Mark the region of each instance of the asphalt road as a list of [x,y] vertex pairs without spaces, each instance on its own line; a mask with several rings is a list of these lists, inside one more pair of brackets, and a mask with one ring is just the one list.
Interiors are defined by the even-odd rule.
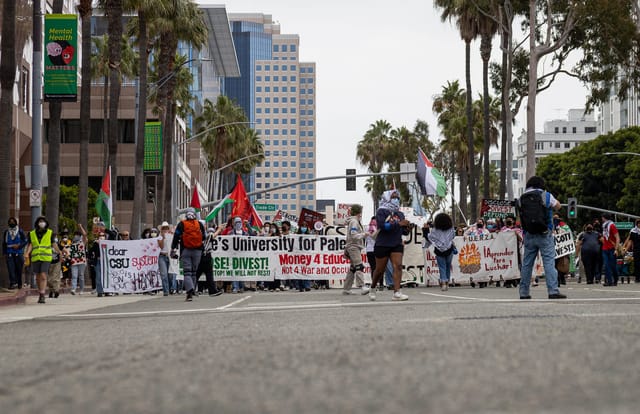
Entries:
[[0,309],[0,322],[5,312],[23,313],[15,322],[0,324],[0,413],[419,413],[637,413],[640,406],[640,285],[634,284],[608,288],[571,284],[563,290],[571,298],[563,301],[549,301],[543,285],[532,289],[533,301],[519,301],[517,290],[505,288],[453,288],[444,293],[434,288],[407,289],[409,302],[392,302],[390,292],[379,293],[377,302],[370,302],[365,295],[343,296],[338,288],[327,291],[229,294],[214,298],[202,296],[187,304],[182,297],[130,297],[126,298],[63,297],[58,304],[35,305],[31,302],[19,309]]

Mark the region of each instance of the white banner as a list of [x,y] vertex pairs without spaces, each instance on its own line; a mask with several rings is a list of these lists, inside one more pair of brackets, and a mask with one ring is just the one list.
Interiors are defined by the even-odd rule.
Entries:
[[[212,254],[213,272],[215,280],[228,281],[238,280],[257,281],[271,281],[275,279],[300,279],[317,280],[340,279],[345,277],[349,269],[349,261],[344,255],[344,250],[346,238],[340,235],[291,235],[283,237],[221,236],[215,239]],[[369,272],[368,265],[363,272]],[[362,253],[365,261],[367,256]]]
[[162,289],[161,278],[158,269],[158,261],[160,250],[157,239],[144,239],[140,240],[120,241],[99,240],[102,285],[106,293],[137,293],[153,291]]

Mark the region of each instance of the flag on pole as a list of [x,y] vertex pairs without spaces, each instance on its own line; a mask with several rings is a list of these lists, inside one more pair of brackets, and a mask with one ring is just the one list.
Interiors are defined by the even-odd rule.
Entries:
[[95,206],[96,210],[102,221],[107,229],[111,229],[111,221],[113,210],[112,206],[111,187],[111,170],[109,165],[103,179],[100,192],[97,198]]
[[262,226],[262,221],[248,198],[245,188],[240,175],[238,173],[236,184],[229,197],[234,201],[232,212],[232,217],[241,217],[243,221],[248,220],[251,226],[261,228]]
[[194,185],[192,197],[190,205],[190,207],[194,208],[198,219],[199,221],[200,217],[201,205],[198,191],[197,186]]
[[220,210],[225,206],[234,202],[234,201],[235,200],[231,199],[231,194],[227,194],[213,209],[206,217],[205,219],[206,221],[210,221],[215,220]]
[[444,179],[438,170],[434,167],[433,163],[429,160],[421,149],[418,149],[417,169],[416,176],[420,188],[423,195],[437,195],[443,198],[446,194],[446,185]]

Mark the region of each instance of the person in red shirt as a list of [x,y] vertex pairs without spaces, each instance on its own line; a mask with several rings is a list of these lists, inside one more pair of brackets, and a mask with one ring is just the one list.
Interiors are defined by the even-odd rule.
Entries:
[[620,238],[619,233],[615,225],[611,220],[611,217],[609,213],[603,213],[602,216],[603,221],[602,228],[602,252],[605,275],[605,286],[616,286],[618,281],[617,265],[615,253],[620,244]]

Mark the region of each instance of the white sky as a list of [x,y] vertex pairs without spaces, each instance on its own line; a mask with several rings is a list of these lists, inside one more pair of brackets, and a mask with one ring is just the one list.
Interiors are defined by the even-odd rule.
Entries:
[[[431,141],[439,141],[440,135],[432,109],[433,95],[438,95],[447,81],[459,80],[464,89],[464,46],[454,26],[448,22],[442,23],[433,3],[425,0],[325,0],[321,1],[297,0],[229,0],[226,4],[227,13],[254,12],[269,14],[281,25],[281,33],[300,35],[300,60],[316,62],[317,173],[318,177],[342,175],[346,168],[357,168],[359,173],[367,172],[356,162],[356,145],[372,123],[380,119],[388,120],[394,128],[404,126],[412,130],[418,118],[429,123]],[[541,131],[544,121],[566,118],[569,108],[583,108],[587,92],[577,81],[564,78],[537,97],[536,131]],[[373,208],[370,195],[363,189],[366,178],[357,178],[358,192],[346,192],[344,180],[319,182],[317,186],[317,198],[334,199],[338,202],[358,202],[364,205],[364,218],[367,222]],[[482,91],[481,63],[478,41],[472,44],[472,86],[476,98]],[[517,136],[526,123],[524,104],[517,118],[518,123],[513,130]],[[499,60],[498,39],[493,42],[495,60]]]

